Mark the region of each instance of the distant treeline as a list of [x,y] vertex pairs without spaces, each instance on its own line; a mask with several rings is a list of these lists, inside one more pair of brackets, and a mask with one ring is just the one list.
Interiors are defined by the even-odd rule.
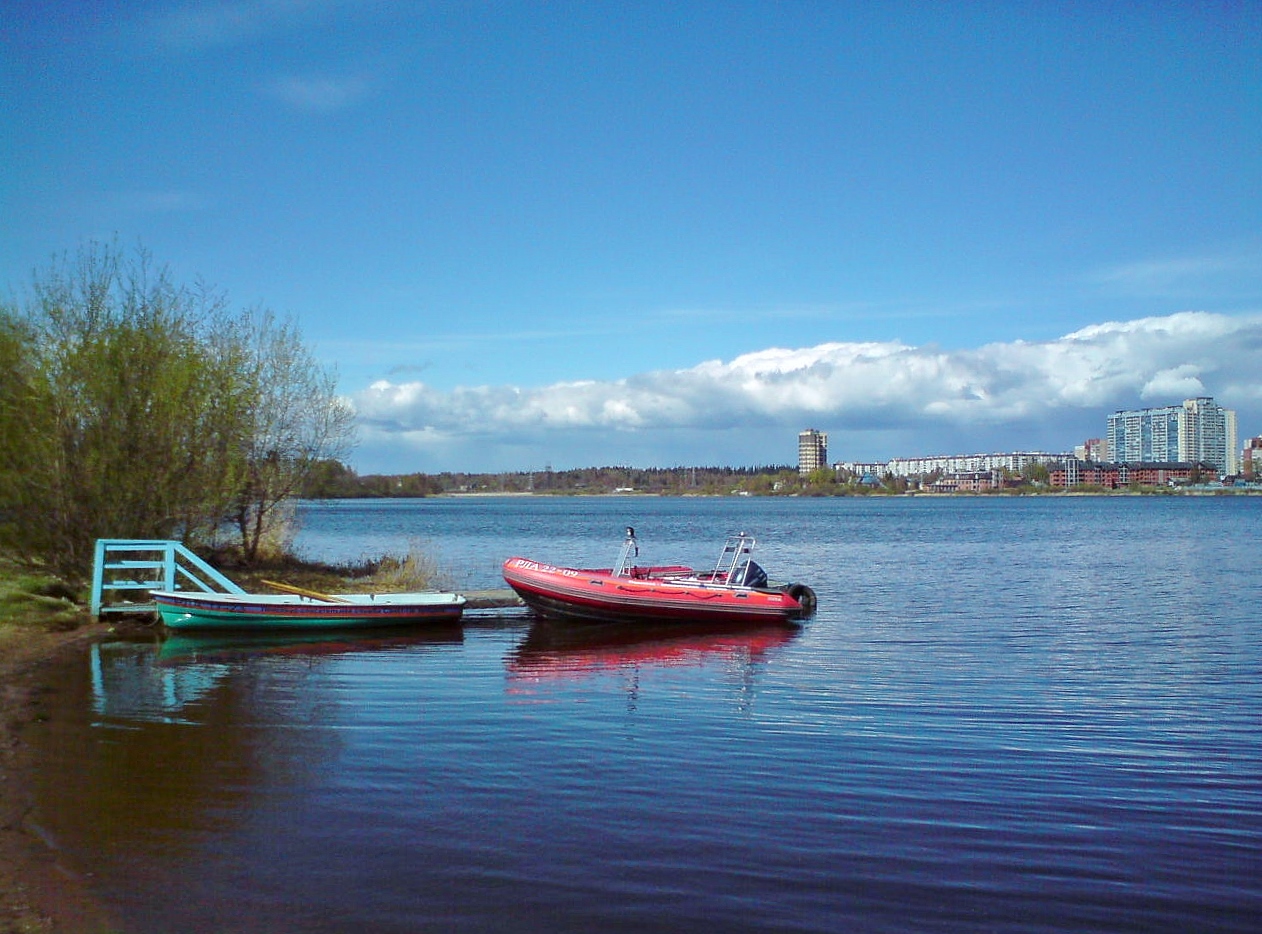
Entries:
[[485,473],[444,472],[435,474],[360,475],[340,461],[327,460],[315,465],[301,494],[306,498],[403,498],[462,493],[502,494],[525,493],[564,495],[628,492],[659,494],[729,495],[734,493],[769,494],[791,488],[798,492],[802,480],[794,466],[637,468],[605,466],[556,471]]
[[[934,490],[942,472],[935,472],[914,480],[890,474],[877,478],[823,466],[803,476],[793,466],[636,468],[607,466],[555,471],[550,470],[494,473],[441,472],[436,474],[360,475],[339,460],[327,459],[314,464],[298,496],[310,499],[357,498],[408,498],[460,494],[507,494],[582,495],[625,493],[665,495],[851,496],[896,495]],[[1047,466],[1032,463],[1018,475],[1004,470],[988,489],[959,488],[948,491],[964,495],[1017,495],[1064,490],[1050,487]],[[1172,493],[1176,488],[1127,487],[1123,492]],[[1075,492],[1110,492],[1101,486],[1078,485]]]

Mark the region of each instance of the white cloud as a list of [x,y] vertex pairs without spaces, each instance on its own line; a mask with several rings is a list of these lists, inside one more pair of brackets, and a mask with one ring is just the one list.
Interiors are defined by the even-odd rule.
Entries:
[[1156,401],[1159,405],[1163,399],[1180,399],[1208,394],[1199,377],[1199,367],[1190,364],[1186,364],[1156,373],[1140,392],[1141,398]]
[[[836,434],[908,432],[906,439],[956,439],[953,449],[884,451],[882,456],[971,451],[970,441],[1007,434],[1015,448],[1021,438],[1043,437],[1084,423],[1100,433],[1108,412],[1141,404],[1170,404],[1192,395],[1216,394],[1221,404],[1255,405],[1262,376],[1262,318],[1191,312],[1176,315],[1094,325],[1052,341],[996,344],[956,352],[896,342],[830,343],[804,348],[772,348],[725,361],[708,360],[687,369],[646,373],[624,380],[562,383],[536,388],[479,386],[441,392],[420,382],[378,382],[352,397],[362,422],[376,447],[405,435],[412,446],[440,440],[446,446],[475,442],[484,449],[498,444],[555,449],[583,436],[600,440],[594,450],[645,450],[656,437],[664,445],[688,438],[694,448],[707,449],[700,439],[734,431],[747,438],[769,429],[790,438],[810,424]],[[1082,439],[1073,434],[1053,442],[1056,450],[1067,450]],[[613,455],[601,463],[623,462]]]
[[285,76],[272,82],[266,89],[271,96],[296,109],[313,113],[338,111],[350,106],[367,96],[371,89],[371,81],[361,77],[342,78]]
[[162,44],[174,47],[190,47],[233,44],[253,40],[279,30],[286,30],[323,19],[343,4],[335,0],[230,0],[226,2],[203,0],[162,11],[153,21],[154,33]]
[[1256,281],[1262,276],[1262,248],[1253,243],[1223,249],[1217,252],[1148,260],[1114,266],[1100,271],[1097,278],[1103,284],[1127,293],[1146,297],[1203,294],[1216,284],[1234,283],[1237,288],[1241,282]]

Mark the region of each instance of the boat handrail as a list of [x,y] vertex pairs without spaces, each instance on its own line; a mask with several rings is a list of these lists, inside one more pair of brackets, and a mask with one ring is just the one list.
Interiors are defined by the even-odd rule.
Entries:
[[633,559],[638,557],[638,544],[633,527],[627,526],[626,535],[617,561],[612,570],[612,576],[617,577],[627,577],[632,576],[634,566]]
[[107,594],[120,591],[139,591],[146,595],[153,590],[172,591],[184,586],[204,592],[245,593],[244,589],[195,554],[180,542],[171,540],[112,539],[97,539],[95,545],[94,568],[90,595],[90,614],[99,620],[103,613],[133,613],[155,611],[156,607],[152,600],[112,602],[106,599]]
[[[744,569],[752,560],[750,556],[756,544],[755,537],[745,532],[739,532],[729,536],[712,572],[699,574],[681,567],[678,573],[664,573],[665,568],[650,576],[662,579],[692,579],[727,586],[737,586],[744,583]],[[633,577],[638,575],[634,560],[640,554],[634,528],[628,526],[619,556],[610,572],[613,577]]]
[[728,585],[733,585],[738,571],[741,566],[741,557],[751,555],[757,540],[751,535],[742,531],[729,536],[718,559],[711,580],[720,581]]

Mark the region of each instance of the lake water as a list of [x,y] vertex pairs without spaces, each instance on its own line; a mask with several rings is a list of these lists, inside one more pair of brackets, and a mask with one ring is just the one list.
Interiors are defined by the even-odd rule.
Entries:
[[1262,927],[1262,498],[665,499],[625,498],[482,498],[304,505],[299,544],[310,556],[338,559],[427,547],[462,590],[502,587],[498,565],[511,554],[590,566],[613,562],[627,524],[637,527],[643,562],[711,564],[728,532],[752,531],[771,578],[812,584],[820,612],[802,628],[641,633],[541,625],[522,611],[480,614],[451,629],[321,643],[113,643],[91,649],[53,673],[47,720],[31,730],[44,755],[37,821],[111,908],[122,932],[313,932],[1256,931]]

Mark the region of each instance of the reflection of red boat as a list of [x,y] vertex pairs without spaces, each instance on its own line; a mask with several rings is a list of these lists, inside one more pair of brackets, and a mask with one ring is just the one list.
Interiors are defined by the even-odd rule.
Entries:
[[529,606],[545,616],[606,621],[783,623],[811,616],[815,607],[815,593],[804,584],[769,585],[765,571],[749,558],[756,541],[744,533],[729,538],[713,571],[699,572],[683,566],[647,567],[631,563],[639,551],[634,532],[630,527],[616,567],[605,569],[581,569],[555,566],[520,557],[509,558],[502,567],[505,580]]
[[770,651],[792,640],[799,631],[796,627],[773,625],[742,629],[670,625],[648,629],[639,624],[557,628],[541,620],[508,660],[508,669],[515,677],[537,679],[658,666],[668,667],[706,664],[714,660],[745,665],[757,662]]

